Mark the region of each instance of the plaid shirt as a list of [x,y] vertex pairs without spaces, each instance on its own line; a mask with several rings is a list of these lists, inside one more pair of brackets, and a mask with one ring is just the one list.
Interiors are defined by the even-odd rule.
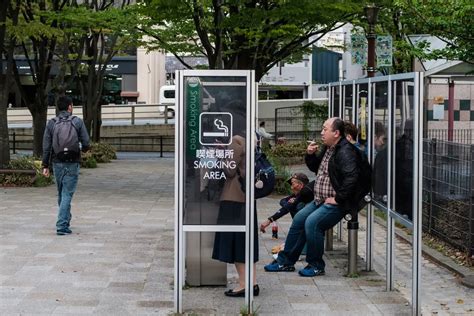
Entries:
[[316,204],[324,203],[325,199],[329,197],[335,197],[336,193],[330,182],[328,170],[329,159],[330,159],[335,150],[334,146],[327,149],[323,157],[317,173],[316,178],[314,190]]

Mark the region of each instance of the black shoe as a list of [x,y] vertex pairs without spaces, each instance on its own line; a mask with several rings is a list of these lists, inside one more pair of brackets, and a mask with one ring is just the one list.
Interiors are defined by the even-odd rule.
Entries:
[[65,235],[70,234],[73,232],[68,228],[64,228],[62,229],[58,229],[57,231],[57,235]]
[[[245,289],[242,289],[238,291],[234,291],[231,289],[230,289],[223,293],[227,296],[232,297],[245,297]],[[254,296],[258,296],[260,292],[260,289],[258,285],[254,285],[253,290],[253,294]]]
[[238,291],[234,291],[231,289],[228,290],[223,293],[227,296],[232,297],[245,297],[245,289],[242,289]]
[[253,295],[255,296],[259,296],[260,290],[259,286],[257,285],[259,284],[255,285],[254,284],[253,291]]

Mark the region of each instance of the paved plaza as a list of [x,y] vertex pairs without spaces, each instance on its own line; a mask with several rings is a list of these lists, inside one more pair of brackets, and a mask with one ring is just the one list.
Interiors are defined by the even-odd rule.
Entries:
[[[98,169],[82,169],[72,208],[72,236],[57,236],[55,232],[56,210],[56,186],[42,188],[0,188],[0,315],[173,315],[174,235],[174,159],[148,157],[140,155],[119,155],[119,159],[109,164],[100,164]],[[347,231],[342,242],[335,240],[333,251],[326,252],[327,275],[313,278],[302,278],[296,273],[265,273],[262,266],[271,261],[270,249],[282,241],[292,219],[288,216],[280,220],[280,240],[272,240],[270,233],[260,234],[260,259],[256,276],[262,292],[254,301],[260,315],[411,315],[411,245],[398,240],[396,244],[395,283],[397,290],[389,293],[385,289],[385,229],[380,225],[375,226],[374,272],[361,272],[358,278],[345,277],[347,266]],[[422,266],[422,309],[424,315],[474,315],[474,290],[462,286],[451,272],[423,259]],[[238,315],[244,303],[243,298],[228,298],[223,295],[225,287],[205,287],[184,289],[184,310],[191,315]],[[258,215],[260,220],[270,215],[278,205],[278,196],[258,200]],[[365,226],[362,218],[359,236],[359,254],[363,258],[365,243]],[[237,280],[233,267],[228,266],[230,287],[234,287]],[[296,268],[302,268],[305,262],[298,262]],[[364,262],[360,260],[360,270],[365,268]]]

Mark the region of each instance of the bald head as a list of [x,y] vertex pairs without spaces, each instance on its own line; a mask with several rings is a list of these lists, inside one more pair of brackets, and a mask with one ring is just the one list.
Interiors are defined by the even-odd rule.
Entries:
[[326,120],[323,126],[321,133],[321,138],[323,142],[326,146],[332,146],[338,143],[341,138],[345,137],[344,128],[344,121],[337,117],[333,117]]

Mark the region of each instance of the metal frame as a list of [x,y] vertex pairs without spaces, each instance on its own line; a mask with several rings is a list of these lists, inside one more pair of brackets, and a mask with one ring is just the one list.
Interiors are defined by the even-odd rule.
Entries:
[[[412,274],[412,311],[414,315],[421,315],[420,295],[421,275],[422,217],[422,189],[423,185],[422,168],[422,162],[423,98],[423,77],[421,73],[406,73],[386,76],[343,81],[330,84],[329,103],[329,115],[334,117],[334,109],[337,105],[341,114],[341,101],[334,105],[333,88],[353,84],[353,114],[360,110],[358,96],[361,84],[368,84],[368,116],[369,122],[368,135],[369,156],[373,164],[372,142],[375,125],[373,119],[374,98],[376,89],[375,82],[388,82],[388,97],[387,101],[388,111],[388,139],[387,148],[388,152],[387,167],[387,188],[388,200],[386,206],[376,201],[370,202],[367,214],[366,257],[367,270],[371,270],[372,264],[373,222],[373,206],[387,212],[386,285],[388,291],[394,290],[394,270],[395,220],[413,231]],[[396,81],[412,80],[414,85],[413,98],[413,126],[414,132],[413,139],[414,143],[413,154],[413,220],[411,221],[397,213],[394,196],[395,192],[395,138],[396,115],[394,108],[396,99],[392,96],[396,95]],[[356,124],[360,113],[355,116],[352,121]],[[401,111],[406,113],[405,103]]]
[[[175,251],[174,294],[174,309],[176,313],[183,313],[183,300],[184,272],[185,252],[185,232],[246,232],[246,238],[246,294],[245,299],[249,313],[253,312],[253,292],[248,289],[253,289],[254,229],[254,188],[251,177],[246,177],[246,225],[183,225],[184,197],[184,155],[177,155],[175,161]],[[183,70],[176,72],[177,83],[179,88],[177,92],[178,104],[176,114],[177,121],[175,125],[175,152],[184,154],[184,140],[183,125],[185,121],[183,108],[184,104],[184,77],[246,77],[247,97],[246,130],[247,134],[246,149],[246,174],[251,174],[253,169],[255,148],[255,108],[256,103],[255,76],[254,71],[242,70]]]

